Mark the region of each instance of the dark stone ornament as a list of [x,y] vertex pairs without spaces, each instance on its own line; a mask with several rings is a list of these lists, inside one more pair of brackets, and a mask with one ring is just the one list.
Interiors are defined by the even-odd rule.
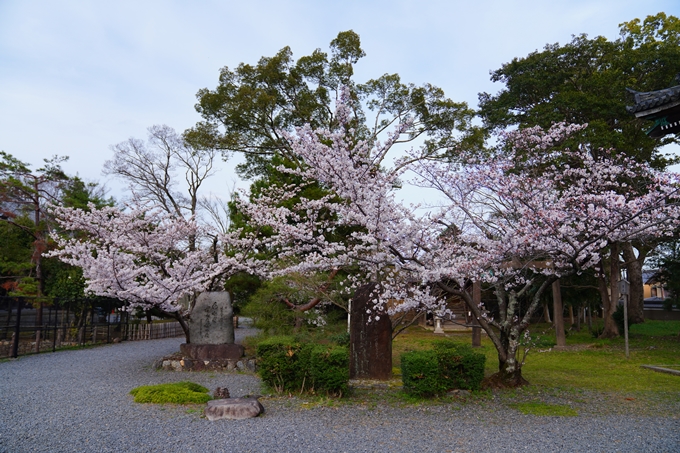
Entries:
[[230,395],[228,390],[226,387],[222,388],[221,387],[217,387],[213,395],[214,399],[226,399],[230,398]]

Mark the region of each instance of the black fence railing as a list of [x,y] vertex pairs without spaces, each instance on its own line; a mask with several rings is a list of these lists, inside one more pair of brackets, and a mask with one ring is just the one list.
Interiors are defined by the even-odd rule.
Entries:
[[122,308],[120,301],[102,298],[60,299],[54,298],[8,297],[0,297],[0,358],[15,357],[22,355],[50,351],[89,344],[106,343],[130,340],[140,340],[175,337],[183,335],[182,327],[176,322],[157,321],[150,324],[133,316]]

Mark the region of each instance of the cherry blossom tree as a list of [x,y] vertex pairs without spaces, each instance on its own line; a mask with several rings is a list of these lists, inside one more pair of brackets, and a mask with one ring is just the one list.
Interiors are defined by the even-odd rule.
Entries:
[[[432,295],[428,288],[418,285],[418,275],[412,265],[423,251],[420,247],[431,230],[423,225],[429,223],[417,217],[415,208],[407,208],[395,199],[395,191],[404,172],[418,156],[399,160],[389,169],[383,168],[388,152],[404,130],[398,128],[382,143],[377,142],[357,141],[351,127],[351,110],[348,106],[349,91],[345,89],[336,107],[337,129],[313,129],[308,125],[298,128],[295,134],[283,134],[301,165],[296,167],[279,166],[277,170],[295,177],[295,184],[269,186],[250,201],[239,197],[239,207],[253,224],[270,227],[274,232],[270,243],[278,259],[271,275],[309,274],[324,272],[334,275],[341,268],[350,274],[343,283],[347,294],[368,283],[375,283],[373,311],[375,317],[418,309],[442,310],[442,301]],[[317,184],[326,190],[326,195],[314,200],[301,196],[305,187]],[[322,297],[313,301],[322,303]]]
[[[564,139],[584,126],[557,124],[547,131],[533,128],[505,135],[504,141],[509,151],[483,161],[463,158],[459,164],[421,161],[414,166],[420,185],[437,189],[444,197],[444,207],[436,217],[436,224],[444,225],[438,243],[429,245],[430,252],[423,264],[423,282],[429,282],[447,293],[462,298],[488,335],[498,352],[499,371],[495,378],[496,385],[516,386],[525,382],[521,374],[530,319],[540,306],[542,296],[558,277],[594,268],[600,273],[607,272],[602,262],[607,253],[613,254],[611,261],[618,264],[617,244],[632,240],[644,241],[671,235],[680,222],[678,175],[659,173],[626,157],[605,152],[597,159],[585,150],[557,150]],[[466,288],[471,280],[493,285],[497,307],[476,305]],[[606,307],[605,325],[615,329],[611,316],[618,300],[618,287],[611,285],[611,307]]]
[[[272,227],[279,258],[276,274],[325,271],[342,268],[352,271],[348,287],[349,293],[368,282],[377,282],[373,296],[375,317],[411,309],[444,311],[441,294],[462,297],[498,349],[499,371],[495,380],[498,385],[520,385],[524,382],[521,373],[530,319],[540,305],[541,295],[561,276],[593,268],[605,273],[602,259],[615,244],[634,239],[643,241],[670,234],[678,225],[677,176],[657,173],[647,166],[605,152],[599,159],[584,151],[556,150],[567,137],[586,126],[557,125],[546,132],[536,127],[502,137],[504,151],[483,161],[461,155],[457,163],[428,160],[428,156],[414,150],[386,169],[385,158],[397,129],[384,145],[353,141],[347,125],[348,112],[341,98],[336,113],[340,126],[337,130],[301,128],[286,137],[303,166],[278,169],[297,176],[302,183],[272,187],[243,207],[253,223]],[[442,209],[419,217],[414,207],[408,208],[395,200],[395,188],[407,168],[416,171],[419,185],[436,189],[443,195]],[[483,282],[495,288],[496,306],[475,305],[467,289],[473,281]],[[319,183],[328,191],[327,197],[288,204],[306,184]],[[612,300],[619,299],[614,288]]]
[[125,211],[112,207],[97,209],[89,205],[89,211],[55,206],[51,209],[58,223],[70,236],[53,236],[60,248],[48,254],[82,269],[87,291],[100,296],[111,297],[126,301],[130,310],[138,307],[145,310],[156,308],[179,321],[185,333],[187,343],[191,343],[186,320],[192,309],[179,303],[183,296],[192,295],[217,287],[223,279],[237,272],[262,272],[262,263],[249,257],[253,241],[239,232],[216,235],[211,247],[197,247],[206,231],[193,221],[169,213],[162,209],[138,204]]

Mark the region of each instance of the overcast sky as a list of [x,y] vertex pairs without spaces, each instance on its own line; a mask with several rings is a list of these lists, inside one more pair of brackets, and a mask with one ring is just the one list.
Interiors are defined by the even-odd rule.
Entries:
[[[68,1],[0,0],[0,148],[37,168],[45,158],[55,154],[71,156],[64,167],[69,174],[78,174],[85,179],[106,182],[118,197],[120,187],[101,176],[102,163],[112,156],[109,146],[131,137],[146,138],[146,128],[155,124],[167,124],[182,132],[200,119],[194,108],[198,89],[216,87],[221,66],[236,67],[240,62],[255,63],[261,56],[271,56],[287,44],[297,58],[320,48],[325,51],[337,32],[352,29],[360,35],[367,56],[357,64],[355,80],[362,81],[388,73],[399,73],[403,82],[430,83],[443,88],[448,97],[476,107],[478,92],[497,92],[502,86],[491,84],[488,73],[515,57],[523,57],[549,43],[567,43],[573,34],[601,35],[615,40],[620,23],[660,12],[680,16],[680,0],[462,1],[393,0],[383,1],[206,1]],[[211,187],[216,191],[226,190],[235,177],[228,161]]]

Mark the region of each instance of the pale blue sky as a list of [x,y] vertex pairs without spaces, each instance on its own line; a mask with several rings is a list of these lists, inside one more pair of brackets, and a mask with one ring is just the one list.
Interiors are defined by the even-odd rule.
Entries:
[[[147,126],[164,123],[181,131],[193,125],[199,118],[193,107],[198,89],[216,87],[220,67],[234,67],[241,62],[255,63],[261,56],[270,56],[288,44],[298,58],[317,48],[325,49],[338,32],[352,29],[360,35],[367,56],[356,66],[358,82],[387,73],[399,73],[405,82],[430,83],[442,87],[450,98],[476,106],[479,91],[497,92],[500,88],[489,81],[489,72],[516,57],[521,57],[550,43],[567,43],[573,34],[585,33],[616,39],[619,23],[661,12],[680,16],[680,0],[468,1],[394,1],[198,1],[74,1],[0,0],[0,148],[37,167],[44,158],[56,154],[72,157],[64,166],[69,173],[103,181],[101,170],[103,162],[112,156],[108,146],[131,137],[145,138]],[[228,162],[212,188],[221,192],[233,178]],[[117,185],[109,183],[117,196]]]

